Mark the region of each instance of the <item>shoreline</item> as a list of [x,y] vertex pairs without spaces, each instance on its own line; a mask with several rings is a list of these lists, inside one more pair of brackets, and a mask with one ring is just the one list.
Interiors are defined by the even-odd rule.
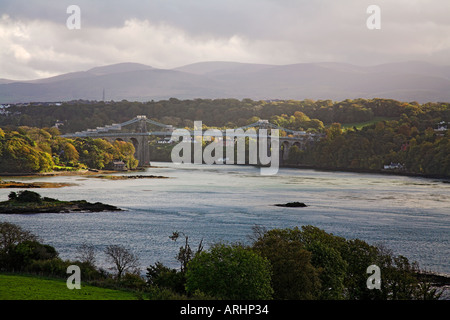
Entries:
[[[450,175],[434,174],[426,174],[401,171],[390,171],[382,169],[372,169],[350,168],[329,167],[325,167],[302,165],[280,164],[279,168],[302,169],[326,172],[344,172],[353,173],[374,174],[400,176],[415,177],[429,179],[438,179],[445,183],[450,183]],[[0,182],[2,177],[42,177],[65,176],[90,176],[107,175],[120,173],[139,172],[145,172],[145,168],[158,168],[158,166],[148,166],[148,167],[125,171],[105,170],[90,170],[68,171],[57,171],[34,173],[0,173]],[[248,164],[244,164],[245,166],[249,165],[259,167],[258,165]],[[167,162],[171,163],[170,161],[157,161],[163,163]],[[220,164],[224,166],[228,164]]]
[[28,182],[7,181],[3,181],[1,182],[0,183],[0,189],[19,189],[40,188],[60,188],[73,186],[77,185],[73,183],[42,182]]
[[95,175],[93,176],[88,176],[91,178],[96,178],[103,179],[114,180],[143,179],[169,179],[169,177],[153,175],[105,175]]
[[148,175],[115,175],[113,174],[132,172],[146,172],[142,170],[114,171],[110,170],[82,170],[78,171],[56,171],[41,173],[0,173],[0,189],[20,189],[43,188],[60,188],[74,186],[78,184],[72,183],[46,182],[23,182],[8,180],[1,180],[5,177],[12,178],[30,178],[68,176],[74,176],[115,180],[138,179],[164,179],[169,178],[164,176]]
[[341,172],[356,173],[373,174],[388,175],[401,176],[416,177],[430,179],[435,179],[446,180],[445,183],[450,183],[450,176],[446,175],[436,174],[425,174],[408,172],[400,171],[375,170],[367,169],[337,168],[329,167],[324,167],[301,165],[280,165],[280,168],[305,169],[320,171],[327,172]]
[[42,177],[65,176],[92,176],[102,174],[109,174],[129,172],[131,171],[134,172],[144,171],[142,170],[130,170],[126,171],[104,170],[78,170],[76,171],[53,171],[47,172],[25,173],[0,173],[0,178],[5,177]]

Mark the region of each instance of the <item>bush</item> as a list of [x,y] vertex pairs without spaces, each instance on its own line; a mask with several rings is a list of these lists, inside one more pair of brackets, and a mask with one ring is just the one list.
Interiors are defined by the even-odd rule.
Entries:
[[9,254],[10,268],[14,270],[20,270],[27,267],[33,260],[46,260],[56,258],[58,254],[55,249],[51,246],[42,244],[36,241],[24,241],[12,248]]
[[184,300],[188,298],[184,295],[180,295],[167,288],[160,288],[156,286],[150,286],[146,289],[145,293],[146,297],[150,300]]
[[166,288],[180,294],[185,294],[185,281],[186,283],[185,277],[183,273],[174,269],[169,268],[165,266],[160,262],[156,262],[154,266],[150,266],[147,270],[147,275],[146,273],[147,280],[147,284],[151,286],[155,286],[161,288]]
[[72,261],[70,264],[79,266],[81,271],[82,276],[82,280],[90,281],[97,280],[105,279],[108,275],[101,270],[98,270],[94,265],[88,262],[86,262]]
[[55,259],[43,260],[33,260],[27,267],[24,271],[41,275],[59,277],[67,277],[67,268],[74,263],[68,261],[64,261],[59,258],[53,258]]
[[145,280],[140,277],[139,275],[130,273],[127,273],[123,276],[122,276],[119,282],[119,286],[123,288],[125,288],[137,291],[142,291],[146,288],[146,284]]

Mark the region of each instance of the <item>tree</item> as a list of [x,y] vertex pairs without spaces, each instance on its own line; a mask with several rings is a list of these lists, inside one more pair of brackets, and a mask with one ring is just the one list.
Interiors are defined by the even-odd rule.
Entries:
[[321,287],[319,295],[319,299],[331,300],[339,300],[344,298],[344,293],[345,289],[344,282],[345,276],[347,269],[347,262],[343,260],[339,252],[323,243],[317,241],[307,246],[306,248],[311,254],[311,264],[318,270]]
[[42,201],[41,195],[33,191],[26,190],[22,191],[19,191],[17,196],[15,200],[19,202],[20,202],[41,203]]
[[74,164],[78,162],[79,158],[79,154],[75,147],[74,147],[72,143],[68,142],[66,143],[65,144],[63,150],[63,158],[62,156],[63,161],[68,162],[70,162]]
[[29,266],[32,261],[53,259],[58,257],[58,254],[54,248],[48,245],[45,245],[38,242],[38,237],[31,233],[14,224],[6,222],[0,222],[0,269],[13,270],[22,270]]
[[[185,243],[184,247],[180,247],[179,252],[176,258],[181,264],[181,272],[184,273],[190,260],[191,260],[193,256],[193,252],[189,244],[189,240],[188,236],[183,233],[181,233],[177,231],[175,231],[170,238],[171,240],[176,241],[182,234],[185,238]],[[202,239],[199,243],[197,250],[194,255],[198,254],[199,253],[203,250]]]
[[216,244],[208,251],[203,251],[196,255],[188,265],[186,273],[186,289],[188,293],[194,293],[198,291],[211,296],[222,299],[271,299],[273,290],[270,284],[271,274],[269,261],[262,257],[252,250],[241,245],[234,245]]
[[127,167],[132,169],[137,167],[138,163],[138,161],[134,156],[135,152],[135,148],[133,144],[130,142],[128,142],[116,140],[113,144],[114,150],[114,158],[125,162],[127,165]]
[[36,241],[38,240],[37,236],[26,230],[23,230],[20,226],[7,222],[0,222],[0,252],[7,252],[9,249],[18,244],[25,241]]
[[12,192],[9,193],[8,198],[11,202],[11,200],[13,201],[17,199],[17,193],[12,191]]
[[295,229],[275,229],[267,231],[262,231],[258,228],[254,238],[256,240],[253,244],[252,248],[262,256],[269,260],[272,268],[272,284],[275,299],[290,299],[297,300],[318,298],[320,290],[319,272],[311,263],[311,253],[305,249],[299,238],[299,231],[296,227]]
[[37,147],[35,142],[29,137],[14,131],[8,133],[8,138],[2,147],[2,160],[0,163],[0,171],[5,172],[29,172],[48,171],[53,166],[53,162],[51,158],[47,153],[42,151]]
[[117,279],[120,280],[123,274],[129,271],[133,273],[137,273],[139,260],[134,254],[124,247],[120,245],[110,245],[105,248],[105,253],[110,263],[115,264],[111,269],[116,270],[117,274]]
[[377,247],[378,251],[377,264],[380,267],[382,276],[380,298],[386,300],[417,300],[421,299],[432,300],[438,300],[442,293],[433,287],[424,279],[419,279],[420,268],[416,262],[411,263],[407,258],[401,255],[396,256],[392,254],[392,250],[388,249],[381,245]]
[[342,134],[342,130],[341,125],[340,123],[334,123],[326,130],[327,134],[327,138],[330,140],[333,140]]
[[302,152],[300,148],[296,145],[293,145],[289,150],[287,162],[290,164],[294,164],[294,165],[298,164],[300,156],[301,156]]
[[92,244],[82,243],[81,245],[77,247],[77,259],[81,260],[80,261],[80,262],[85,263],[93,267],[94,266],[96,261],[95,254],[95,248]]

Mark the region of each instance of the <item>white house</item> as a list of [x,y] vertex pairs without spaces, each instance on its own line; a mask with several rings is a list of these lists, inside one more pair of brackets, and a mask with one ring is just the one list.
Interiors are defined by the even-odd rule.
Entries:
[[399,169],[403,169],[403,165],[399,163],[392,163],[392,162],[388,165],[384,165],[384,169],[386,170]]

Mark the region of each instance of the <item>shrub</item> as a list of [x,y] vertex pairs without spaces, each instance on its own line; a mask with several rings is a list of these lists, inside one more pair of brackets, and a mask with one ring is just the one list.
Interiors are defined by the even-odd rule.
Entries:
[[46,260],[56,258],[58,254],[55,249],[51,246],[42,244],[36,241],[24,241],[12,248],[9,254],[10,264],[10,268],[16,270],[20,270],[27,267],[33,260]]
[[67,277],[67,267],[74,263],[68,261],[64,261],[59,258],[53,258],[55,259],[43,260],[34,260],[29,264],[25,270],[27,272],[48,276],[63,277]]
[[148,267],[146,276],[147,278],[147,284],[151,286],[156,286],[160,288],[166,288],[180,294],[185,294],[185,278],[184,273],[175,269],[168,268],[161,263],[157,261],[154,266]]

